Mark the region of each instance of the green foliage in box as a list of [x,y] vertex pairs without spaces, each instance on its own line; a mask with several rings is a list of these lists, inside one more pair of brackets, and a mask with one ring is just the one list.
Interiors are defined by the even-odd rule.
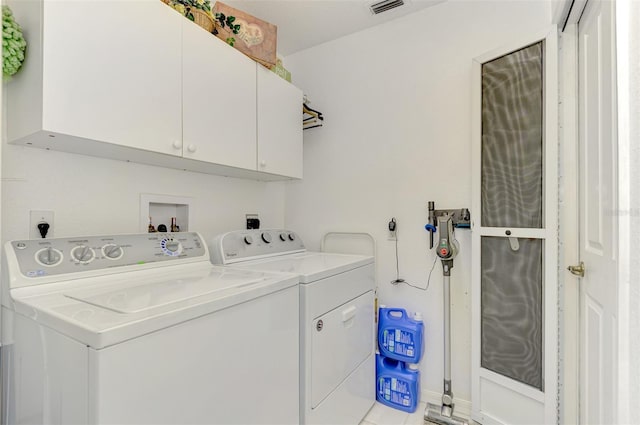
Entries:
[[172,0],[172,6],[181,13],[189,19],[193,21],[195,19],[193,13],[190,9],[198,9],[208,13],[208,14],[212,16],[211,11],[211,5],[210,0]]
[[[228,27],[230,31],[234,34],[238,34],[241,27],[239,24],[234,24],[236,18],[233,16],[226,16],[222,13],[216,13],[215,18],[217,21],[218,25],[222,28]],[[234,37],[227,37],[226,41],[230,46],[234,46],[235,42],[236,41]],[[215,28],[213,34],[216,35],[218,34],[218,30]]]

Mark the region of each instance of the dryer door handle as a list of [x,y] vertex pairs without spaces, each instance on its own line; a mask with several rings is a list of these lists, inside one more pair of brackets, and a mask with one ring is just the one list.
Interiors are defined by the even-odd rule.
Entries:
[[353,305],[342,311],[342,321],[345,322],[349,321],[351,319],[355,316],[357,308],[355,305]]

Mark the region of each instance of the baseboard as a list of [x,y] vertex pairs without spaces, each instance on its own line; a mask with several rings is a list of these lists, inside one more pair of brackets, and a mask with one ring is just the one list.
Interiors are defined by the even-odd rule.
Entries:
[[[465,400],[458,398],[454,398],[454,414],[461,417],[465,419],[471,419],[471,401]],[[421,389],[421,401],[426,403],[430,403],[438,405],[441,405],[442,401],[442,393]]]

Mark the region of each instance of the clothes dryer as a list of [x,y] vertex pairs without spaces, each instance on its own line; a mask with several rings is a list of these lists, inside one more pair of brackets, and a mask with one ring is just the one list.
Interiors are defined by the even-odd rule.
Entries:
[[374,306],[375,290],[373,257],[307,251],[302,240],[295,232],[281,229],[267,230],[248,230],[236,231],[220,235],[211,242],[210,249],[213,263],[246,270],[293,273],[299,277],[300,287],[300,422],[305,425],[320,424],[358,424],[375,402],[375,339]]

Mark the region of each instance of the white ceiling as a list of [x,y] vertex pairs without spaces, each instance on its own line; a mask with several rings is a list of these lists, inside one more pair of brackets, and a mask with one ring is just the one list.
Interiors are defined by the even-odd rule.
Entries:
[[378,15],[374,15],[369,11],[369,6],[381,0],[229,0],[224,3],[271,23],[275,24],[278,28],[277,48],[279,55],[286,56],[291,54],[394,19],[423,9],[445,1],[446,0],[406,0],[404,5]]

